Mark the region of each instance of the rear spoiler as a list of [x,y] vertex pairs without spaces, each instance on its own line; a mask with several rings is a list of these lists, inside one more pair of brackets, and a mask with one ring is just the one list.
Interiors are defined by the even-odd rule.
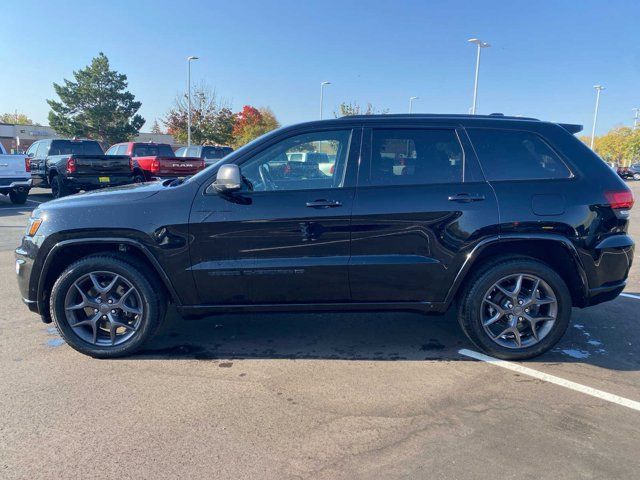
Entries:
[[576,124],[572,124],[558,123],[559,127],[560,126],[569,132],[569,133],[574,134],[581,132],[583,129],[583,125]]

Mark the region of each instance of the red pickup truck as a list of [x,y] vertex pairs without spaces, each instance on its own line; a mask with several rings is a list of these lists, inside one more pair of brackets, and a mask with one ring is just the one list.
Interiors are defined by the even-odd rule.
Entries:
[[205,167],[205,161],[199,158],[187,157],[176,157],[170,145],[166,144],[135,142],[126,142],[111,146],[105,155],[127,155],[131,157],[133,161],[133,170],[135,182],[141,182],[167,178],[173,178],[182,177],[194,174],[201,170]]

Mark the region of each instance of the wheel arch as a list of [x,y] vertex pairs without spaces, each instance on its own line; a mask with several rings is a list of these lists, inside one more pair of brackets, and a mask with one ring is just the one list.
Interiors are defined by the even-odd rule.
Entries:
[[54,282],[61,272],[76,260],[93,254],[104,253],[114,253],[121,256],[133,258],[149,267],[158,277],[165,288],[170,299],[177,305],[181,305],[180,299],[171,281],[158,261],[144,245],[137,241],[129,238],[115,238],[88,238],[64,240],[57,243],[50,249],[43,263],[42,270],[38,283],[37,292],[38,311],[45,316],[43,312],[48,312],[49,295]]
[[515,256],[524,256],[538,260],[546,264],[552,268],[560,275],[567,285],[571,294],[573,305],[579,307],[586,306],[588,297],[588,284],[587,277],[575,246],[566,238],[556,235],[521,235],[503,236],[487,239],[480,243],[469,253],[465,262],[456,277],[444,301],[447,307],[455,300],[464,287],[466,282],[474,271],[502,257]]

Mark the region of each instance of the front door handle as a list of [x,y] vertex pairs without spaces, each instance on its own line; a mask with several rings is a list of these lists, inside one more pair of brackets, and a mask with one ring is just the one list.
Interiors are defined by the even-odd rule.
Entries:
[[321,199],[323,200],[317,200],[310,202],[306,202],[306,207],[319,209],[334,208],[342,206],[341,202],[333,200],[327,200]]
[[448,200],[463,203],[468,203],[485,200],[485,196],[480,194],[459,193],[461,194],[452,195],[448,197]]

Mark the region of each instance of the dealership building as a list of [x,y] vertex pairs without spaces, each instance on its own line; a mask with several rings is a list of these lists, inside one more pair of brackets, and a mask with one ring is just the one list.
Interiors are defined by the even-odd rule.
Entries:
[[[8,153],[14,153],[23,152],[27,150],[31,144],[38,140],[52,138],[56,138],[60,137],[51,127],[38,125],[23,125],[0,123],[0,141]],[[133,140],[143,142],[169,143],[175,149],[182,145],[176,143],[172,135],[166,134],[141,133]]]

